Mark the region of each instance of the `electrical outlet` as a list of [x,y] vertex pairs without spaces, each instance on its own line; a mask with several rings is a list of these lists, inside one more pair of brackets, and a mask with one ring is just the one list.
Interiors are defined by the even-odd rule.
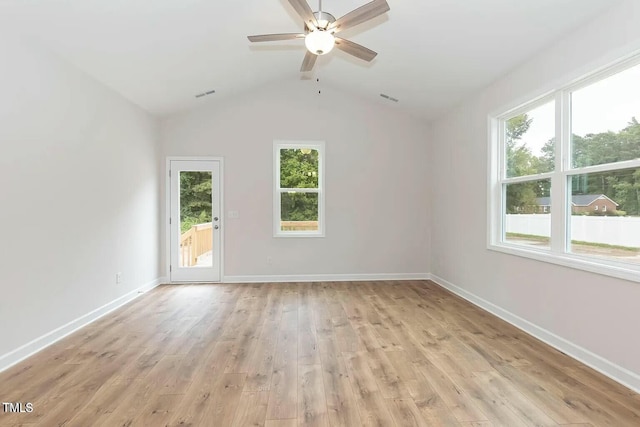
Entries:
[[271,258],[270,256],[266,258],[267,263],[268,265],[272,265],[273,263],[273,261],[272,256]]
[[122,273],[120,272],[119,271],[116,275],[116,284],[120,284],[122,281]]
[[231,219],[235,219],[239,218],[239,212],[234,210],[230,210],[229,212],[228,210],[228,218]]

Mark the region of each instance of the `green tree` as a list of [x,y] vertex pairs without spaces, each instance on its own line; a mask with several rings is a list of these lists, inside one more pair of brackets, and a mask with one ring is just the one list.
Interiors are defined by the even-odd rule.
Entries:
[[627,213],[625,214],[636,216],[640,215],[640,169],[628,170],[609,172],[605,180],[607,184],[606,188],[599,187],[601,179],[592,180],[595,182],[588,182],[589,190],[594,188],[598,189],[602,188],[602,193],[615,201],[620,205],[618,209]]
[[[317,150],[283,149],[280,152],[280,184],[281,188],[299,189],[300,188],[318,188],[319,154]],[[318,221],[318,195],[315,193],[304,193],[293,191],[281,194],[281,219],[284,221]]]
[[512,177],[532,174],[533,155],[526,145],[520,142],[521,138],[529,130],[532,121],[527,114],[522,114],[512,118],[506,122],[506,149],[507,177]]
[[[571,144],[571,165],[576,168],[618,162],[640,158],[640,124],[634,116],[623,130],[616,132],[611,131],[581,135],[573,134]],[[630,215],[640,215],[640,169],[628,169],[605,172],[577,175],[572,176],[572,194],[603,194],[620,204],[618,209]],[[538,174],[554,170],[555,154],[555,138],[549,139],[542,148],[540,156],[534,156],[531,151],[521,140],[532,124],[532,119],[525,113],[506,121],[506,156],[507,176],[512,177]],[[530,213],[538,198],[549,195],[550,183],[548,179],[507,185],[507,213]]]
[[319,162],[317,150],[312,150],[308,153],[304,153],[299,149],[282,149],[280,152],[280,184],[282,188],[318,188],[318,168]]
[[[514,117],[507,121],[505,131],[506,141],[506,157],[507,177],[512,177],[539,174],[543,166],[541,158],[536,157],[521,139],[529,129],[533,121],[526,113]],[[550,184],[548,180],[542,180],[513,184],[508,184],[506,192],[506,201],[507,213],[528,213],[535,212],[538,205],[536,198],[549,195]]]
[[[574,167],[580,167],[625,161],[640,158],[640,124],[634,116],[625,128],[618,132],[609,131],[581,136],[572,134],[572,163]],[[629,215],[640,216],[640,169],[625,169],[613,171],[572,176],[572,194],[604,194],[619,204],[618,210],[624,211]]]
[[180,172],[180,210],[181,230],[182,234],[196,224],[211,222],[212,218],[212,176],[211,172],[201,171]]
[[506,132],[507,142],[514,142],[520,140],[522,137],[529,129],[533,119],[529,118],[526,113],[514,117],[508,120],[506,124]]
[[512,214],[519,214],[538,213],[538,203],[537,199],[541,197],[548,197],[550,188],[548,180],[538,180],[512,184],[507,185],[506,203],[507,213]]
[[541,149],[541,154],[538,159],[539,159],[539,173],[542,173],[552,171],[555,169],[555,137],[550,139],[545,143]]

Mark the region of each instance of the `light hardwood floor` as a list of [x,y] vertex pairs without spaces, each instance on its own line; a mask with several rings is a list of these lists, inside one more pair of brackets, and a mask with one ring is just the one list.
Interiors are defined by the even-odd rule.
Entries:
[[364,282],[185,285],[160,287],[10,369],[0,374],[0,400],[7,402],[33,402],[34,412],[19,414],[0,413],[0,425],[85,426],[313,426],[543,426],[560,425],[585,426],[640,426],[640,396],[446,291],[429,281],[405,282]]

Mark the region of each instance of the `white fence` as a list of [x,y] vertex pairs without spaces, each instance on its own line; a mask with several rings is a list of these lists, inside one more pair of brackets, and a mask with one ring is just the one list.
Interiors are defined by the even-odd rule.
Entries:
[[[571,220],[571,239],[573,240],[633,247],[640,247],[640,217],[586,216],[572,215]],[[506,219],[506,232],[543,236],[550,236],[551,225],[550,214],[507,214]]]

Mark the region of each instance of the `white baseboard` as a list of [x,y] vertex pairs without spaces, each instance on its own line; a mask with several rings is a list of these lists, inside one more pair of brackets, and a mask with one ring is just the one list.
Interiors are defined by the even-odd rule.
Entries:
[[18,363],[87,325],[133,300],[142,294],[156,287],[160,284],[166,282],[166,278],[159,278],[145,284],[134,290],[82,316],[35,339],[10,352],[0,356],[0,372],[5,370]]
[[224,283],[259,283],[282,282],[316,282],[347,281],[375,281],[398,280],[426,280],[430,278],[429,273],[382,273],[380,274],[327,274],[305,275],[257,275],[235,276],[226,276],[222,279]]
[[467,291],[440,277],[431,274],[430,279],[439,285],[479,307],[493,314],[525,332],[537,338],[555,348],[636,392],[640,393],[640,375],[616,364],[594,353],[516,315],[472,293]]

